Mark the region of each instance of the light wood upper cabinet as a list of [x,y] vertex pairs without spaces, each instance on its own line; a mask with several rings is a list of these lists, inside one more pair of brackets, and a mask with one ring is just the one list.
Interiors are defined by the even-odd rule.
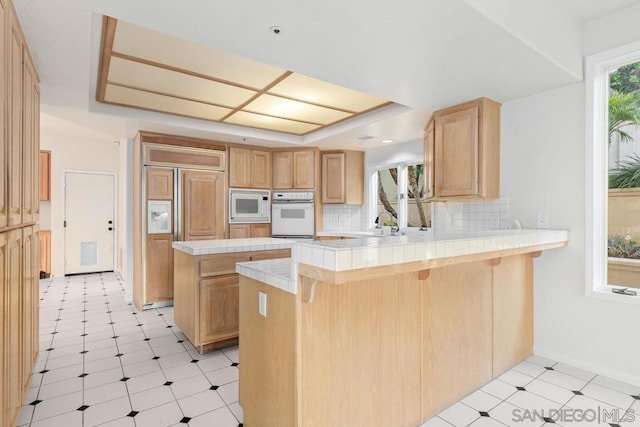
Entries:
[[343,151],[339,152],[322,152],[322,203],[329,204],[347,204],[362,205],[364,201],[364,153],[357,151]]
[[22,168],[23,134],[22,130],[23,102],[23,44],[21,36],[21,32],[15,19],[12,19],[9,34],[8,52],[9,66],[8,86],[9,92],[9,117],[8,166],[10,178],[8,192],[8,226],[22,224]]
[[[426,185],[428,189],[429,198],[439,199],[477,197],[482,198],[499,198],[500,131],[500,104],[487,98],[483,98],[434,113],[431,121],[425,130],[425,145]],[[428,181],[432,179],[433,185]]]
[[273,189],[293,189],[293,152],[287,151],[278,151],[272,153],[273,165]]
[[[6,112],[7,86],[7,53],[6,38],[7,32],[3,30],[0,33],[0,80],[3,84],[0,84],[0,139],[2,142],[0,145],[0,176],[3,177],[3,182],[0,186],[0,228],[5,227],[8,222],[7,202],[8,192],[7,184],[5,180],[8,173],[8,161],[10,154],[6,131],[7,123]],[[0,1],[0,22],[6,23],[7,11],[4,1]],[[1,408],[0,410],[0,423],[3,421]],[[2,401],[2,395],[0,389],[0,404]]]
[[166,168],[146,167],[147,179],[147,200],[173,200],[174,176],[174,170],[172,169]]
[[40,101],[37,95],[38,87],[36,76],[35,69],[31,62],[27,53],[24,53],[23,76],[23,98],[24,108],[22,122],[23,142],[22,165],[23,181],[22,204],[22,223],[31,223],[37,221],[39,210],[39,180],[35,179],[38,175],[39,171],[39,144],[36,133],[36,115],[38,115],[39,109],[36,103]]
[[39,154],[39,195],[40,201],[50,201],[51,189],[51,152],[47,151],[41,150]]
[[229,186],[233,188],[256,188],[269,189],[271,186],[271,152],[263,150],[258,150],[236,147],[231,147],[229,154]]
[[271,186],[271,152],[260,150],[251,150],[250,157],[251,179],[251,187],[254,188],[269,189]]
[[183,232],[183,240],[189,241],[194,240],[219,239],[224,238],[225,220],[224,203],[225,199],[224,184],[224,173],[190,170],[182,170],[183,198],[182,204]]
[[310,150],[303,151],[279,151],[273,152],[273,189],[313,189],[315,186],[315,152]]
[[293,189],[313,189],[315,185],[314,175],[315,173],[315,156],[313,151],[297,151],[293,153]]

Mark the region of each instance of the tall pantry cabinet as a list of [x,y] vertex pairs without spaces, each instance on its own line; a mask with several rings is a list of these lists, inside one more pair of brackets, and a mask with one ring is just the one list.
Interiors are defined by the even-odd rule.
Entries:
[[39,279],[38,267],[39,229],[39,80],[13,5],[10,0],[0,0],[0,139],[0,232],[0,426],[14,426],[20,413],[38,355],[39,331],[38,327]]

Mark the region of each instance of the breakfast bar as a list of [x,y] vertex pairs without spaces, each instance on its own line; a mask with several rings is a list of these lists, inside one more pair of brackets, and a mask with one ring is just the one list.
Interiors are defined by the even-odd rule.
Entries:
[[292,246],[292,258],[238,263],[236,268],[240,276],[240,398],[245,426],[416,426],[531,355],[533,347],[533,260],[546,250],[568,245],[568,232],[561,230],[507,230],[448,234],[430,233],[297,243]]

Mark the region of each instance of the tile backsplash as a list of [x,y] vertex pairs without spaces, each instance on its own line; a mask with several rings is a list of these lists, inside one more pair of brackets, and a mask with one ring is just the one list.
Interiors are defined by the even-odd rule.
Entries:
[[433,219],[433,226],[436,231],[451,232],[463,232],[468,231],[509,229],[511,226],[509,216],[509,200],[506,198],[494,199],[496,200],[480,201],[476,200],[472,201],[458,201],[434,202]]
[[365,205],[328,204],[323,205],[323,230],[342,231],[367,230],[367,210]]

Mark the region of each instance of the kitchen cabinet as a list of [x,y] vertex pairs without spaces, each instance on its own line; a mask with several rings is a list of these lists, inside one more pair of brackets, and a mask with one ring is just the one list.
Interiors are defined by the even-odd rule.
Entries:
[[322,152],[322,203],[327,204],[345,204],[362,205],[364,202],[364,153],[359,151],[342,151],[338,152]]
[[250,188],[267,189],[271,188],[271,171],[272,159],[270,151],[236,147],[231,147],[229,153],[229,186],[233,188]]
[[174,176],[174,169],[172,168],[146,167],[147,179],[147,200],[173,200]]
[[8,55],[9,65],[8,88],[9,94],[8,98],[9,106],[8,119],[9,117],[8,130],[9,139],[8,144],[9,148],[8,163],[9,174],[11,178],[8,191],[8,226],[14,226],[22,223],[22,202],[23,180],[22,169],[23,135],[22,131],[23,97],[22,75],[23,71],[23,50],[21,33],[15,19],[11,19],[8,36]]
[[500,104],[487,98],[476,100],[435,112],[425,130],[425,184],[428,188],[427,193],[431,199],[481,198],[499,198],[500,138]]
[[40,171],[39,180],[39,195],[40,201],[50,201],[51,187],[51,152],[49,151],[40,150],[39,155],[39,167]]
[[172,244],[174,240],[173,234],[155,234],[147,236],[147,246],[146,255],[147,259],[146,282],[148,285],[146,288],[146,301],[158,302],[171,301],[173,298],[173,251]]
[[224,204],[225,197],[224,186],[224,173],[207,171],[183,170],[182,175],[183,191],[182,210],[184,230],[183,240],[203,240],[224,238],[225,225]]
[[281,249],[224,253],[194,256],[177,249],[174,249],[174,275],[175,279],[174,300],[174,317],[175,323],[197,349],[201,353],[237,340],[239,320],[239,276],[235,271],[236,262],[290,257],[290,249]]
[[41,230],[39,234],[39,267],[40,271],[51,273],[51,230]]
[[[173,250],[172,245],[173,241],[216,239],[224,238],[226,221],[225,202],[226,198],[225,189],[226,146],[213,141],[144,132],[139,132],[135,137],[133,173],[134,178],[133,193],[134,226],[133,245],[133,299],[139,309],[163,306],[171,303],[173,296]],[[168,215],[168,227],[161,221],[149,223],[150,208],[159,215]]]
[[248,238],[256,238],[271,237],[271,228],[270,224],[266,223],[256,223],[252,224],[231,224],[229,227],[229,239]]
[[298,150],[296,151],[275,151],[272,153],[273,161],[273,189],[313,189],[316,184],[316,155],[319,155],[313,150]]
[[38,312],[39,292],[38,288],[39,244],[39,235],[37,223],[39,219],[39,96],[39,79],[15,10],[10,0],[0,0],[0,80],[0,130],[0,173],[2,183],[0,192],[0,426],[16,426],[38,355],[39,333]]

